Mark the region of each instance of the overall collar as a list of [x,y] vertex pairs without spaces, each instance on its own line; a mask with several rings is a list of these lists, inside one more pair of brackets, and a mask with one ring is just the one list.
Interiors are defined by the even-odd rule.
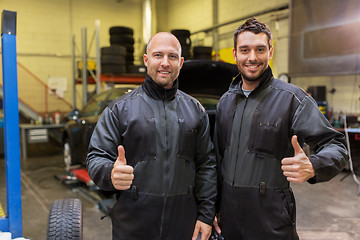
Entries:
[[166,89],[156,84],[154,80],[147,74],[144,81],[142,85],[145,92],[148,95],[152,98],[156,100],[165,100],[169,101],[174,99],[178,88],[178,79],[175,80],[172,87],[170,89]]
[[[270,65],[264,72],[259,83],[255,89],[252,91],[256,91],[264,86],[268,85],[273,77],[272,71],[270,67]],[[234,79],[230,85],[229,90],[239,90],[242,92],[241,88],[243,83],[242,77],[241,74],[238,74]]]

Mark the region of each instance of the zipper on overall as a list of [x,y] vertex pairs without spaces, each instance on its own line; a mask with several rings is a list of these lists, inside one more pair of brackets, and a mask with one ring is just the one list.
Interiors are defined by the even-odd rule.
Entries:
[[[166,180],[167,176],[166,161],[167,163],[167,155],[168,150],[166,150],[165,155],[163,159],[162,165],[163,169],[163,173],[164,179],[163,178],[164,196],[164,200],[162,214],[161,218],[160,231],[160,239],[163,239],[163,228],[165,215],[165,211],[167,202],[167,196],[168,196]],[[166,147],[168,147],[168,133],[166,109],[165,101],[163,100],[162,99],[164,115],[165,131],[165,139]]]

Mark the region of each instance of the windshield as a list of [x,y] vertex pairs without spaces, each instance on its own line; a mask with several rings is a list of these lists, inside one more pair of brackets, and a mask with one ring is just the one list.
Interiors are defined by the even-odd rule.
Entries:
[[116,88],[105,91],[95,96],[89,100],[89,101],[80,113],[80,116],[83,117],[93,116],[100,115],[103,109],[113,101],[119,97],[120,97],[134,90],[134,87],[127,87],[125,88]]

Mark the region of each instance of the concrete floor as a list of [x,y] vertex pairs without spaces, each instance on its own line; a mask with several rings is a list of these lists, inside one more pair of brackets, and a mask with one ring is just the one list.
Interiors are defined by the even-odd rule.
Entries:
[[[76,191],[61,183],[55,176],[65,174],[62,158],[61,148],[58,146],[45,146],[33,144],[28,150],[28,169],[21,171],[22,181],[22,203],[23,225],[23,236],[31,240],[37,240],[46,239],[47,221],[49,209],[52,202],[57,199],[70,198],[77,198],[81,199],[83,206],[83,235],[85,240],[111,239],[111,222],[109,218],[99,220],[104,214],[98,208],[96,202],[82,193],[82,191]],[[292,184],[297,203],[297,227],[301,240],[353,240],[360,239],[360,196],[357,195],[359,187],[355,182],[351,175],[345,177],[348,172],[343,172],[329,182],[314,185],[306,184]],[[6,212],[6,206],[4,168],[4,159],[0,157],[0,202]]]

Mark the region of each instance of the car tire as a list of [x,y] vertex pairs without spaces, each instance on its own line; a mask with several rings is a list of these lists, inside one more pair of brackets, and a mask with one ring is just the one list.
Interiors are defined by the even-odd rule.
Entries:
[[70,145],[69,139],[65,139],[63,146],[63,156],[66,169],[69,170],[71,166],[72,165],[73,165],[72,157],[72,153]]
[[81,199],[65,199],[55,200],[52,204],[50,208],[48,220],[47,233],[47,240],[60,240],[64,239],[71,240],[82,240],[83,236],[82,231],[82,208]]

